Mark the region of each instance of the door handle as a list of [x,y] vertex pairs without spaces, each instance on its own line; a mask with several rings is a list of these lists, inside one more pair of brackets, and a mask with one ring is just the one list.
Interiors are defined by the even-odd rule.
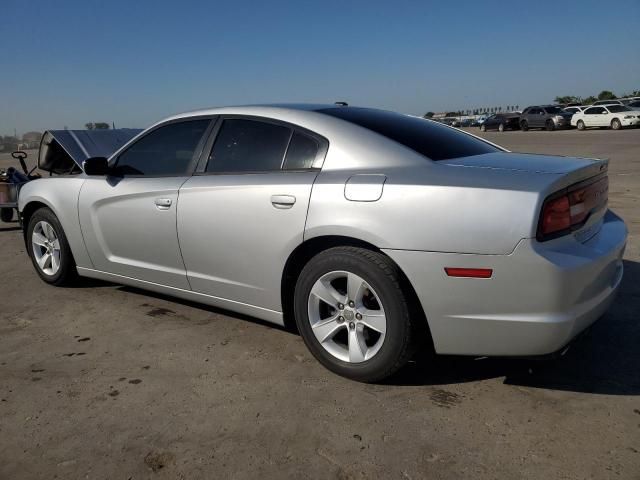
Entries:
[[156,198],[154,202],[156,206],[159,210],[168,210],[172,204],[172,200],[169,198]]
[[280,209],[286,209],[290,208],[294,205],[296,201],[296,197],[291,195],[271,195],[271,202],[274,207]]

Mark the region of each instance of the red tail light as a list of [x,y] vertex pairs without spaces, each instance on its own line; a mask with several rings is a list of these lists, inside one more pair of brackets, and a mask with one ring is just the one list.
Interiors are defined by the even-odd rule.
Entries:
[[608,199],[608,177],[604,176],[594,180],[589,180],[575,185],[550,196],[543,205],[538,228],[537,237],[539,241],[549,240],[566,234],[582,226],[587,221],[591,214],[606,206]]

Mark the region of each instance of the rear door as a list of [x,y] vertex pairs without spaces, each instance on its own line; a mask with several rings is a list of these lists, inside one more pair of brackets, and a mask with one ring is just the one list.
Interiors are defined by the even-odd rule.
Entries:
[[178,209],[178,233],[188,278],[193,290],[197,292],[275,311],[281,311],[280,289],[284,265],[291,252],[302,242],[311,189],[329,144],[324,138],[294,126],[262,118],[235,116],[221,117],[206,147],[197,173],[181,187]]
[[91,260],[96,270],[183,289],[189,289],[185,268],[180,253],[176,228],[178,195],[179,188],[191,175],[205,140],[205,134],[211,122],[210,118],[174,121],[158,127],[136,141],[113,160],[112,174],[105,177],[88,177],[83,185],[79,198],[79,217],[83,235]]

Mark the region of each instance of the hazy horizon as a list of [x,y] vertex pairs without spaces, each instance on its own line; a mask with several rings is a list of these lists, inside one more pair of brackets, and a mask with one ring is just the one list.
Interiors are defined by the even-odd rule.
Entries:
[[4,7],[6,24],[0,34],[8,61],[0,80],[0,135],[59,128],[84,128],[85,122],[115,122],[116,127],[143,127],[173,113],[217,105],[296,102],[325,103],[340,101],[420,115],[424,112],[552,102],[557,95],[596,95],[602,90],[611,90],[618,95],[640,88],[640,55],[637,50],[637,35],[640,25],[640,1],[617,1],[615,11],[604,14],[602,2],[540,2],[525,6],[492,2],[419,3],[409,2],[323,2],[316,7],[299,2],[235,3],[220,8],[213,2],[162,2],[144,3],[83,1],[58,4],[10,0]]

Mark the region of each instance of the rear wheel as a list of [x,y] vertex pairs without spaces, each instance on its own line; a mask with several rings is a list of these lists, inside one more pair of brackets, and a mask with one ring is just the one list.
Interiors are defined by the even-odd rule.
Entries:
[[501,123],[498,127],[498,131],[500,132],[504,132],[505,128],[504,124]]
[[580,119],[577,123],[577,129],[579,130],[583,130],[585,129],[585,125],[583,121],[581,120]]
[[41,208],[31,216],[27,229],[27,247],[36,271],[42,280],[50,284],[60,286],[72,283],[77,278],[76,266],[65,234],[59,221],[53,212],[47,208]]
[[522,120],[524,121],[521,121],[520,126],[521,130],[526,131],[529,129],[528,122],[526,120]]
[[547,120],[545,124],[545,128],[547,131],[551,131],[555,130],[555,125],[553,121],[551,120]]
[[14,216],[13,209],[11,208],[1,208],[0,211],[0,218],[3,222],[8,223],[12,221]]
[[611,128],[615,130],[618,130],[622,128],[622,126],[620,120],[616,118],[614,118],[611,122]]
[[415,336],[411,319],[409,303],[401,287],[401,274],[396,265],[383,254],[356,247],[336,247],[320,253],[311,259],[300,274],[295,290],[295,315],[297,326],[308,348],[318,361],[331,371],[352,379],[365,382],[379,381],[393,374],[409,360],[414,352]]

